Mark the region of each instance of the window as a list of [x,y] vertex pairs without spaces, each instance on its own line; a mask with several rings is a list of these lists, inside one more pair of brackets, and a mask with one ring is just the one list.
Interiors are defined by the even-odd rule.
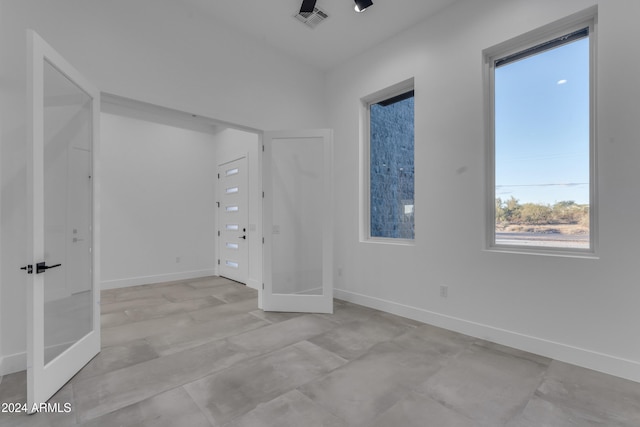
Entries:
[[490,94],[492,103],[490,110],[491,178],[489,241],[491,247],[521,249],[525,247],[536,251],[593,252],[594,232],[594,177],[595,171],[593,122],[594,116],[592,89],[594,80],[592,46],[593,24],[588,22],[567,28],[553,36],[511,49],[487,55]]
[[368,212],[369,238],[378,239],[395,239],[414,240],[414,99],[413,82],[410,87],[403,87],[385,91],[382,96],[376,96],[365,102],[368,120],[368,187]]

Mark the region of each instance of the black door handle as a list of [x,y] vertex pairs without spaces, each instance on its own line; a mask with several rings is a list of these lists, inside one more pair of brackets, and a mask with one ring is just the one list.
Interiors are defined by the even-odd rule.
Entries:
[[52,265],[47,267],[45,262],[41,262],[36,264],[36,274],[39,274],[44,272],[48,269],[59,267],[62,265],[60,264]]
[[246,235],[242,235],[244,236],[239,237],[239,239],[245,239],[246,241]]

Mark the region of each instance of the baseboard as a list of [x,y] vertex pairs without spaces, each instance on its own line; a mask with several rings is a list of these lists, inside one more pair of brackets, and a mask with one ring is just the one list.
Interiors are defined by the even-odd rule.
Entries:
[[101,289],[114,289],[147,284],[193,279],[217,275],[217,268],[209,269],[172,273],[158,275],[144,276],[120,279],[112,280],[106,280],[101,282]]
[[401,316],[471,336],[551,358],[556,360],[590,369],[634,381],[640,383],[640,362],[625,359],[615,356],[523,334],[422,309],[386,300],[334,288],[334,297],[340,299]]
[[26,370],[27,365],[27,361],[26,352],[23,352],[11,355],[6,355],[0,358],[0,376],[7,375],[17,372],[21,371]]

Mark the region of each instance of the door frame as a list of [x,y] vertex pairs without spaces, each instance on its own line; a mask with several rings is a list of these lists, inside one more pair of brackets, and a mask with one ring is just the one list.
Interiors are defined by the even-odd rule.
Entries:
[[42,38],[32,30],[27,30],[27,193],[28,249],[27,258],[32,267],[44,259],[44,91],[44,61],[48,62],[87,93],[92,99],[92,247],[91,251],[93,291],[93,330],[45,365],[44,358],[44,276],[37,274],[27,274],[27,400],[29,412],[38,404],[44,403],[100,351],[100,194],[99,145],[100,92]]

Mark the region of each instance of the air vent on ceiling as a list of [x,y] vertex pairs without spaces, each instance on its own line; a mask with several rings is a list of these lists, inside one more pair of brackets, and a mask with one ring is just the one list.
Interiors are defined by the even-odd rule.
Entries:
[[314,6],[313,12],[302,12],[295,15],[298,20],[309,27],[313,29],[314,28],[328,17],[327,13],[321,10]]

